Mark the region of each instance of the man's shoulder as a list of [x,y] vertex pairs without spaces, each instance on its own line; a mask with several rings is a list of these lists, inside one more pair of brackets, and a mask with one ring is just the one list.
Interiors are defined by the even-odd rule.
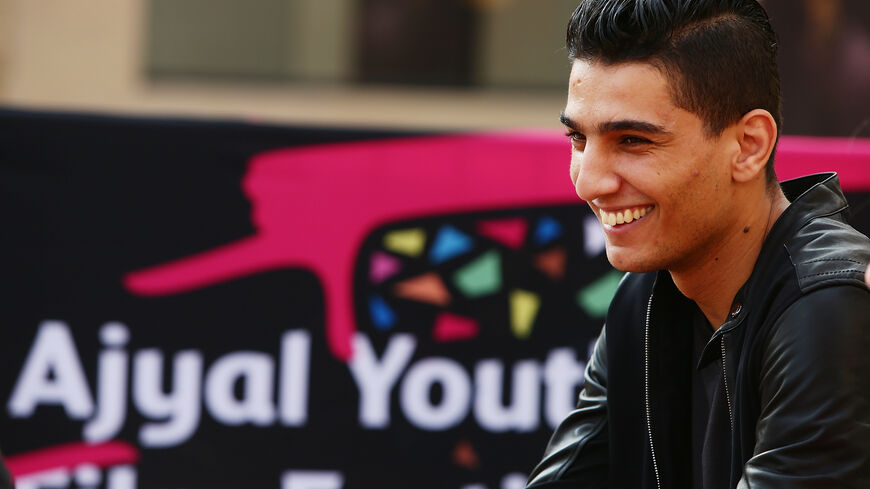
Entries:
[[818,289],[838,285],[850,285],[865,287],[864,273],[870,260],[870,239],[849,225],[835,218],[822,217],[814,219],[806,224],[784,244],[795,273],[801,293],[806,294]]
[[824,324],[826,330],[833,331],[836,324],[859,322],[863,329],[870,318],[870,294],[864,280],[864,274],[870,260],[870,238],[836,217],[822,217],[811,220],[784,244],[791,261],[800,292],[799,296],[779,318],[779,322],[802,324],[814,329]]

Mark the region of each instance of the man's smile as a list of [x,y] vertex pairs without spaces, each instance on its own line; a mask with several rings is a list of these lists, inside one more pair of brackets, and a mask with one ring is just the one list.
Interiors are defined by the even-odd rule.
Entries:
[[640,219],[647,215],[654,208],[653,204],[645,207],[639,207],[620,209],[612,211],[599,210],[600,219],[603,224],[611,226],[620,225],[626,223],[631,223],[632,221]]

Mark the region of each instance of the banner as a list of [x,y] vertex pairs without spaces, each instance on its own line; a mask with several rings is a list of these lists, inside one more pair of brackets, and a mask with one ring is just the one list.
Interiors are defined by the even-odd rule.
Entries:
[[[0,160],[6,265],[4,279],[0,445],[18,488],[234,488],[335,489],[394,488],[520,489],[555,426],[575,404],[589,352],[621,274],[608,266],[598,221],[576,197],[568,177],[569,146],[560,134],[527,132],[447,135],[269,126],[256,124],[0,111]],[[860,230],[870,231],[870,142],[784,138],[777,167],[782,177],[832,169],[840,172]]]

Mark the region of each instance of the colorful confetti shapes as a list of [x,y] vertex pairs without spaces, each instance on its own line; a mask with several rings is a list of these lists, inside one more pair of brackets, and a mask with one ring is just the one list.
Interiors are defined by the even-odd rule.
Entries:
[[599,219],[593,215],[589,215],[584,218],[583,224],[584,248],[587,257],[596,257],[605,251],[605,237]]
[[395,295],[404,298],[440,306],[445,306],[449,304],[451,300],[451,296],[444,283],[438,274],[434,272],[432,272],[403,281],[396,284],[394,290]]
[[605,317],[611,301],[624,274],[625,273],[616,270],[612,270],[594,281],[577,293],[577,303],[590,317],[597,318],[603,318]]
[[384,237],[383,243],[385,248],[390,251],[412,257],[417,257],[421,255],[425,246],[426,238],[426,232],[421,228],[414,228],[410,229],[398,230],[387,233]]
[[537,316],[541,303],[540,298],[537,294],[524,290],[512,290],[509,296],[511,330],[515,337],[519,339],[527,339],[531,334],[534,321]]
[[459,291],[467,297],[475,298],[495,293],[500,290],[502,281],[501,268],[501,256],[497,251],[493,250],[482,255],[462,268],[456,271],[454,275],[454,282]]
[[480,334],[480,324],[475,320],[470,318],[450,313],[442,312],[436,317],[433,330],[433,338],[438,342],[449,342],[467,340],[472,339]]
[[368,305],[371,318],[376,328],[383,331],[391,329],[394,326],[397,319],[396,315],[386,302],[380,296],[374,295],[369,298]]
[[[529,209],[513,213],[455,215],[444,218],[426,217],[418,221],[399,224],[372,236],[377,242],[367,242],[366,249],[371,249],[364,275],[369,289],[363,311],[373,329],[383,332],[397,330],[429,331],[435,342],[455,342],[480,338],[483,328],[498,328],[517,340],[524,341],[534,337],[535,331],[545,327],[542,317],[573,317],[599,326],[622,275],[618,272],[608,272],[579,287],[569,285],[569,276],[581,268],[594,263],[596,269],[605,264],[606,242],[598,219],[583,206],[567,208]],[[554,292],[568,287],[567,294]],[[581,229],[573,229],[579,222]]]
[[377,251],[372,254],[370,261],[369,276],[372,283],[378,284],[398,273],[401,269],[401,264],[399,259],[381,251]]
[[452,459],[454,464],[460,467],[471,470],[477,469],[480,464],[479,456],[471,443],[467,440],[461,440],[456,445],[452,453]]
[[470,251],[473,247],[473,240],[467,234],[463,233],[454,227],[448,225],[441,228],[435,238],[429,253],[429,258],[432,263],[437,265],[462,255]]
[[564,247],[557,247],[547,251],[539,253],[534,256],[534,263],[535,267],[549,277],[552,281],[559,281],[563,279],[565,274],[565,268],[567,257],[567,253]]
[[520,216],[515,218],[508,218],[482,221],[478,223],[477,232],[481,235],[489,238],[510,248],[518,249],[523,246],[528,228],[528,221]]
[[552,242],[560,237],[563,232],[562,224],[557,220],[549,216],[544,215],[537,222],[533,235],[533,240],[536,245],[545,245]]

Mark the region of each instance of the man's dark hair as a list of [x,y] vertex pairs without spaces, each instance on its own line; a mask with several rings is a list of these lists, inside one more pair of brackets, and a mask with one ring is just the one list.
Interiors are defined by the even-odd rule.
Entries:
[[[781,92],[777,61],[777,39],[764,8],[755,0],[582,0],[572,15],[567,31],[567,49],[571,58],[614,64],[625,62],[647,62],[659,68],[669,80],[674,104],[697,115],[704,121],[709,136],[717,135],[748,112],[757,108],[765,109],[774,117],[778,131],[781,126]],[[766,178],[770,184],[776,181],[772,153],[766,167]]]

